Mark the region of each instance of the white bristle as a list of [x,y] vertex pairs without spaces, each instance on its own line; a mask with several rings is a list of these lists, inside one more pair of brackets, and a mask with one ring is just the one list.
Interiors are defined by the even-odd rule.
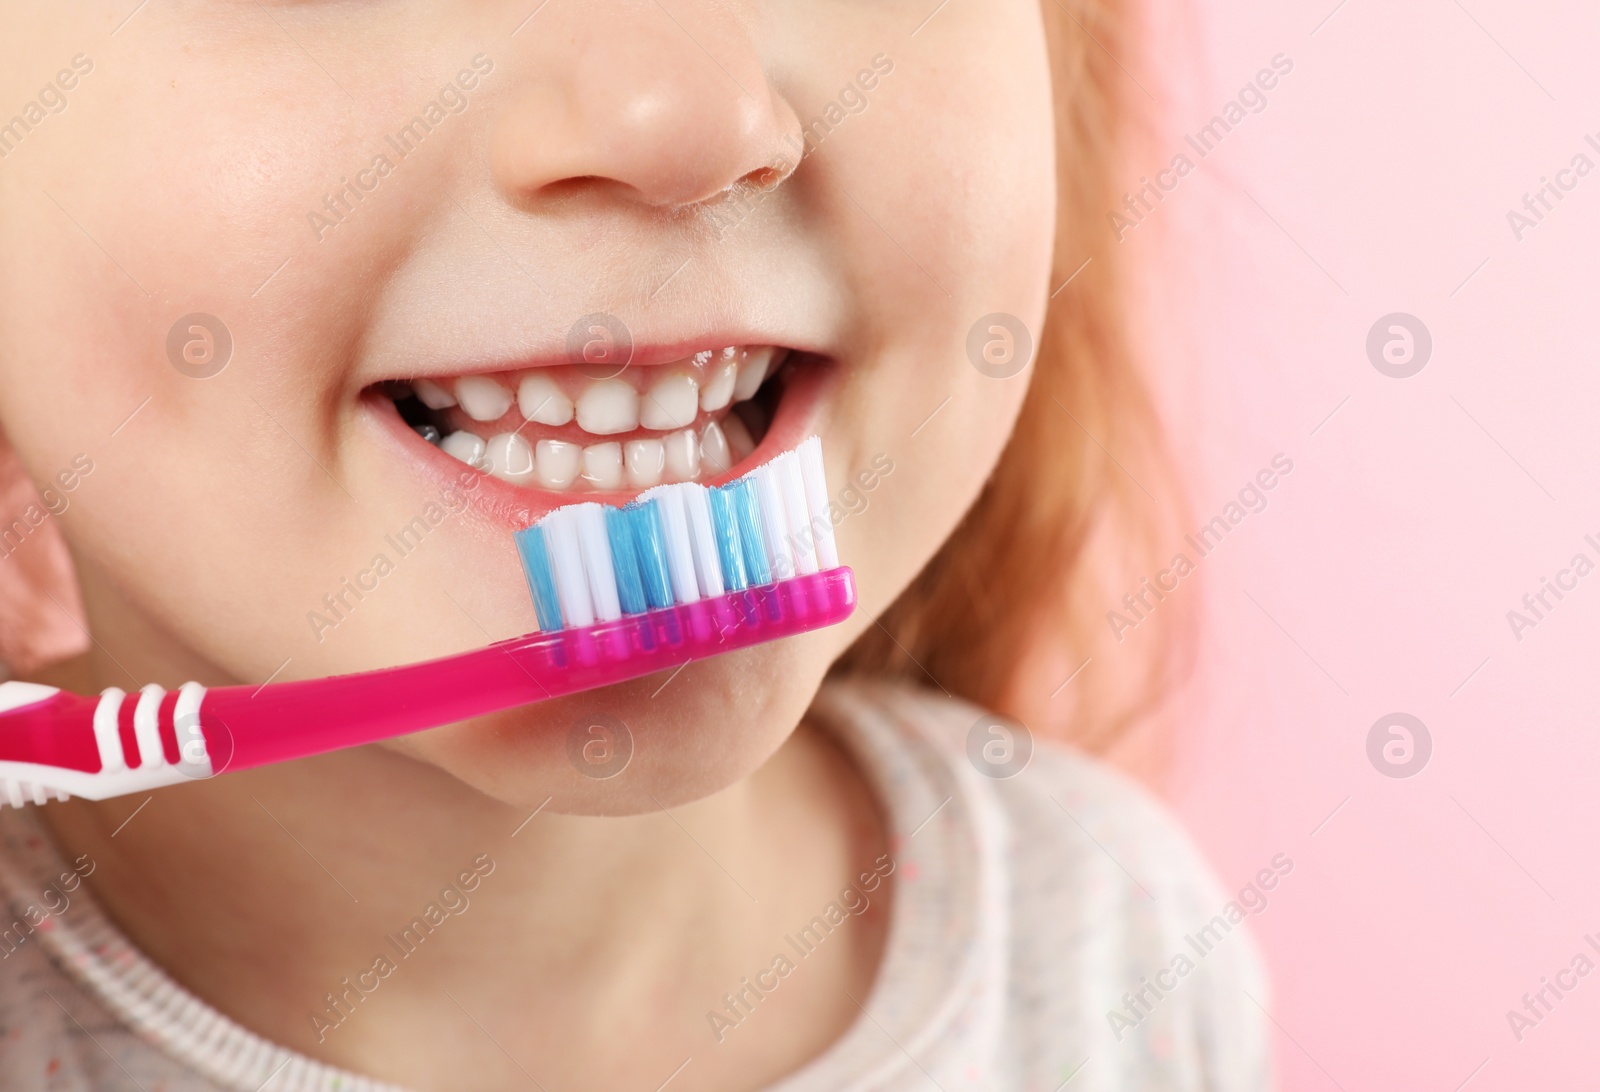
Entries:
[[700,591],[703,597],[721,596],[726,591],[706,487],[697,483],[690,483],[682,488],[693,553],[693,563]]
[[797,450],[807,504],[810,515],[809,526],[812,532],[819,567],[824,570],[836,569],[840,563],[830,510],[830,503],[820,437],[813,435],[803,442]]
[[818,572],[818,560],[815,545],[815,534],[809,527],[810,522],[800,463],[795,452],[789,450],[773,460],[772,466],[783,498],[789,531],[789,540],[795,561],[797,572],[803,576]]
[[795,566],[783,499],[771,463],[757,468],[751,475],[755,483],[770,568],[775,579],[787,579],[795,576]]
[[595,616],[599,622],[615,621],[622,616],[613,560],[606,525],[604,508],[598,503],[589,502],[575,506],[573,513]]
[[[679,606],[727,596],[730,585],[723,550],[742,572],[753,552],[766,554],[766,571],[751,561],[746,578],[753,585],[759,573],[763,585],[840,567],[820,439],[812,435],[797,448],[747,472],[733,492],[719,524],[717,491],[698,482],[663,484],[641,492],[636,501],[652,506],[653,516],[643,512],[617,520],[604,504],[580,501],[549,512],[536,523],[542,533],[517,543],[544,630],[585,628],[623,620],[623,591],[633,612],[660,605],[663,594]],[[653,556],[658,535],[668,588],[663,590],[658,569],[638,571],[635,559],[613,557],[613,542],[630,547],[633,535],[639,535],[640,559]],[[627,584],[619,586],[618,561],[626,565]]]
[[586,627],[594,624],[594,615],[574,513],[569,509],[560,509],[551,513],[544,522],[548,551],[564,625],[568,627]]
[[656,500],[660,514],[667,557],[667,565],[675,597],[679,603],[694,603],[699,597],[698,584],[693,557],[693,548],[690,536],[682,488],[666,484],[647,491],[641,497]]

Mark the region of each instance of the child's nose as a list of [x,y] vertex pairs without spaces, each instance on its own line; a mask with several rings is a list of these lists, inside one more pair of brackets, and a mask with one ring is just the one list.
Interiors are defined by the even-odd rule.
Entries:
[[494,133],[493,158],[496,183],[509,194],[527,196],[593,187],[618,189],[633,200],[657,207],[685,206],[708,200],[743,180],[769,187],[795,168],[803,149],[799,120],[793,108],[769,81],[749,29],[730,18],[724,5],[678,3],[675,17],[658,8],[648,13],[606,14],[609,4],[583,4],[575,22],[533,20],[521,34],[539,34],[542,42],[519,56],[513,78],[520,83],[504,106]]

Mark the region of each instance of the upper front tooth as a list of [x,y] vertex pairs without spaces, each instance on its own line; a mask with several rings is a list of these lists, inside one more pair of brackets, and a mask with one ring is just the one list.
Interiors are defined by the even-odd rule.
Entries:
[[565,490],[578,478],[581,450],[577,444],[549,439],[539,441],[535,450],[536,468],[541,485],[547,489]]
[[464,412],[475,420],[482,422],[498,421],[509,409],[513,400],[511,392],[497,381],[486,376],[466,376],[457,380],[455,394]]
[[437,411],[447,409],[456,405],[456,398],[436,382],[426,379],[417,379],[412,381],[411,387],[416,397],[428,408]]
[[688,374],[676,373],[656,382],[644,398],[640,411],[639,423],[645,428],[664,431],[686,427],[694,421],[698,404],[698,392],[696,380]]
[[613,441],[584,447],[582,455],[582,477],[597,489],[612,490],[621,488],[623,479],[623,461],[622,444]]
[[494,436],[488,441],[484,457],[487,461],[490,474],[513,484],[522,484],[533,478],[535,471],[535,461],[533,448],[526,439],[515,433],[505,433]]
[[564,425],[572,420],[574,413],[573,403],[548,376],[533,374],[524,377],[518,386],[517,401],[520,413],[527,421],[554,426]]
[[753,397],[765,379],[776,349],[769,345],[749,352],[739,369],[732,396],[734,400],[743,401]]
[[639,396],[630,384],[618,378],[610,378],[591,383],[577,400],[576,415],[579,427],[590,434],[607,435],[631,431],[639,426]]
[[737,361],[734,353],[725,350],[718,361],[713,365],[708,379],[700,394],[700,408],[707,411],[719,410],[728,405],[732,398],[737,376]]

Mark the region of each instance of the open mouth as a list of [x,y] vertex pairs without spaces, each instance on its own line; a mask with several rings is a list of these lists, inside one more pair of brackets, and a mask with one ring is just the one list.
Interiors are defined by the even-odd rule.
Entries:
[[569,364],[381,383],[374,390],[390,400],[409,429],[443,453],[511,485],[559,493],[605,493],[723,477],[760,447],[803,355],[779,346],[751,345],[701,351],[671,363],[649,366]]

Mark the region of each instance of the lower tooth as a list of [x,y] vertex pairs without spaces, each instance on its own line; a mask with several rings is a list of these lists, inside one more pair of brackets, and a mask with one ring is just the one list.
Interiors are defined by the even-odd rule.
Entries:
[[483,458],[486,447],[485,440],[473,433],[464,430],[453,432],[443,438],[439,445],[441,450],[455,458],[470,465],[479,465]]
[[419,424],[412,426],[413,431],[429,443],[438,446],[441,440],[440,430],[432,424]]
[[720,426],[714,421],[709,421],[704,427],[700,440],[701,463],[704,470],[712,474],[722,473],[731,467],[732,461],[729,443]]
[[630,487],[642,489],[652,487],[660,483],[664,469],[665,451],[662,441],[657,439],[629,441],[625,446],[625,457],[627,482]]
[[527,440],[515,433],[504,433],[491,438],[487,444],[485,454],[490,474],[512,484],[521,485],[532,479],[535,473],[534,451]]
[[609,442],[584,447],[582,457],[583,468],[582,477],[593,487],[600,490],[613,490],[621,488],[623,481],[623,457],[621,443]]
[[722,426],[728,444],[731,461],[736,463],[749,456],[755,449],[756,445],[746,425],[737,415],[731,414],[723,419]]
[[662,440],[665,451],[665,468],[667,481],[691,481],[698,478],[700,470],[700,453],[699,444],[692,431],[685,430],[669,434]]
[[540,440],[535,451],[535,460],[538,478],[544,488],[554,490],[564,490],[570,487],[577,478],[579,473],[582,450],[578,445],[569,442],[553,440]]

